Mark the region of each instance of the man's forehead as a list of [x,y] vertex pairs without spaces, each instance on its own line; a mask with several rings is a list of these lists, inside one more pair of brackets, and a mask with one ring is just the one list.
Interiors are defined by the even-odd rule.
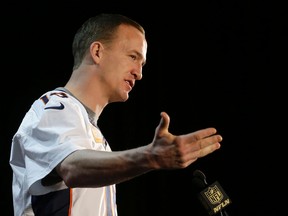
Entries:
[[125,48],[136,49],[138,50],[136,51],[142,54],[140,55],[146,55],[147,49],[147,42],[144,34],[136,28],[132,26],[126,26],[121,26],[119,27],[117,36],[114,41],[120,45],[128,46]]

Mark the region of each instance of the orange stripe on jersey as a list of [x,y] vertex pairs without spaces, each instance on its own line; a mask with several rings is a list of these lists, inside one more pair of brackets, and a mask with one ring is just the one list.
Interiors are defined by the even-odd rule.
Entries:
[[71,188],[70,191],[70,198],[69,209],[68,216],[71,216],[72,207],[73,203],[72,200],[73,202],[73,193]]

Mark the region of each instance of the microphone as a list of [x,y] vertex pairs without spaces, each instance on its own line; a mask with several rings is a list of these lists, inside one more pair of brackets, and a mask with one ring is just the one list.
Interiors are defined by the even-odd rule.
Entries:
[[195,186],[199,190],[198,193],[198,199],[210,216],[218,214],[228,216],[228,214],[224,208],[231,204],[231,200],[225,192],[219,182],[217,181],[209,185],[208,185],[205,174],[201,171],[196,169],[193,173],[194,179],[193,177],[193,182]]

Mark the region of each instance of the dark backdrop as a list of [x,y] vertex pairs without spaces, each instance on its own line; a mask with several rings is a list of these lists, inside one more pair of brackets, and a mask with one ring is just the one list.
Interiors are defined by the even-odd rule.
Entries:
[[196,210],[199,205],[195,199],[192,182],[194,169],[200,169],[206,174],[208,183],[218,180],[233,202],[227,209],[230,216],[243,215],[258,215],[281,212],[283,207],[276,192],[283,193],[285,186],[281,185],[283,168],[280,154],[288,141],[276,142],[277,138],[285,136],[285,133],[273,133],[285,127],[285,115],[281,113],[285,99],[285,79],[279,76],[285,73],[285,65],[281,63],[286,60],[283,46],[287,44],[283,33],[287,26],[282,20],[286,17],[285,11],[279,6],[275,9],[263,2],[217,1],[184,4],[180,2],[166,3],[147,3],[143,1],[99,3],[71,1],[61,5],[44,3],[40,5],[18,4],[2,7],[1,23],[2,55],[2,67],[1,90],[2,94],[1,111],[4,120],[1,126],[1,164],[2,176],[1,193],[2,197],[1,206],[9,215],[13,215],[12,207],[11,184],[12,175],[9,163],[11,139],[25,114],[33,101],[46,91],[65,84],[72,70],[71,42],[76,29],[89,17],[101,12],[118,12],[131,17],[143,25],[146,30],[148,45],[147,63],[143,70],[143,80],[137,83],[127,102],[111,104],[104,110],[99,123],[113,150],[120,150],[140,146],[151,142],[155,128],[159,123],[161,111],[167,111],[171,118],[170,132],[180,134],[211,126],[216,127],[224,139],[220,150],[196,162],[186,169],[182,170],[151,172],[124,183],[117,185],[117,200],[120,216],[148,216],[197,215]]

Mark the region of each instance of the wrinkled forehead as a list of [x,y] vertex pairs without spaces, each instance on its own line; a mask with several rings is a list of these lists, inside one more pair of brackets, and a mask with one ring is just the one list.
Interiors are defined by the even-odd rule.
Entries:
[[117,30],[117,35],[114,42],[119,45],[123,46],[127,49],[135,50],[136,51],[143,56],[144,59],[146,59],[147,47],[148,45],[144,34],[136,28],[132,26],[126,25],[120,25],[118,31]]
[[123,40],[138,40],[144,43],[143,44],[143,45],[146,44],[145,46],[147,47],[147,43],[146,41],[145,34],[143,34],[140,30],[135,27],[130,25],[125,25],[123,24],[118,27],[116,39]]

